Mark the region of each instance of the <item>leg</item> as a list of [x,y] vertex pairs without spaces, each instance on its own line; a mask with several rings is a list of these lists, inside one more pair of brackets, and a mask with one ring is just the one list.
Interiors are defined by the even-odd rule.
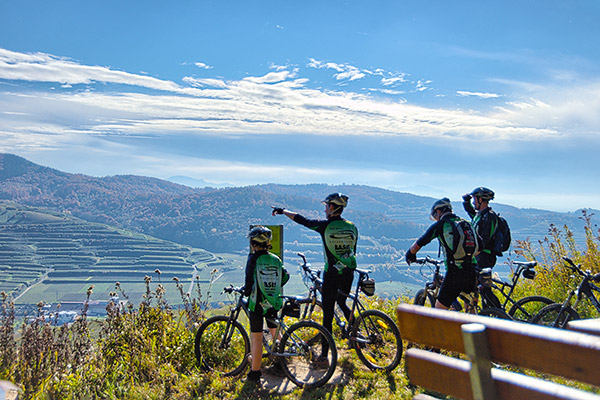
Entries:
[[[343,272],[343,273],[338,276],[338,289],[345,293],[350,293],[352,286],[353,279],[354,275],[354,271],[346,267]],[[347,306],[346,302],[347,296],[342,295],[338,291],[336,298],[337,303],[344,314],[346,319],[349,323],[351,325],[353,321],[351,321],[352,318],[351,313],[351,309]]]
[[262,331],[260,332],[251,332],[251,353],[252,357],[251,370],[254,371],[260,371],[262,360],[262,341],[263,335]]
[[438,300],[436,300],[435,307],[435,308],[439,309],[443,309],[448,310],[449,308],[449,307],[444,305]]
[[257,305],[255,311],[250,311],[249,315],[251,335],[251,354],[252,358],[251,363],[251,370],[248,376],[249,380],[258,382],[261,375],[260,368],[261,370],[262,359],[263,319],[263,315],[262,307]]
[[[337,296],[338,285],[337,284],[338,277],[337,271],[334,270],[333,272],[329,271],[325,273],[323,278],[322,295],[323,318],[322,325],[327,329],[329,333],[332,333],[332,329],[334,314],[334,309]],[[323,340],[322,349],[322,355],[326,355],[329,349],[328,344],[325,340]]]

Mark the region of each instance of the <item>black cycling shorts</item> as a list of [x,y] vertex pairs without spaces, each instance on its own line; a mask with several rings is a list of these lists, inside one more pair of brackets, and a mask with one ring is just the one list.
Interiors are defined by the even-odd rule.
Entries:
[[466,271],[452,268],[447,272],[438,295],[438,301],[444,306],[449,308],[459,295],[462,292],[470,293],[475,289],[476,279],[476,273],[472,268]]
[[[256,333],[263,331],[263,320],[266,318],[274,319],[277,315],[277,310],[271,307],[263,317],[263,309],[258,303],[255,307],[255,311],[249,311],[249,316],[250,328],[251,332]],[[277,324],[267,319],[267,328],[276,328]]]

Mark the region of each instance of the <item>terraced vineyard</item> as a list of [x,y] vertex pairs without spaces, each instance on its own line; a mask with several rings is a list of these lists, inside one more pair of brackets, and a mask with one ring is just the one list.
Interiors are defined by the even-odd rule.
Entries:
[[[128,297],[134,302],[139,302],[145,292],[144,276],[151,276],[154,282],[161,282],[164,286],[174,285],[173,278],[177,277],[188,288],[193,278],[197,276],[206,281],[210,270],[216,266],[223,267],[226,262],[206,251],[185,246],[143,235],[120,230],[105,225],[91,223],[74,218],[66,214],[43,212],[11,203],[0,203],[0,290],[11,294],[18,304],[34,304],[38,301],[51,302],[80,302],[85,299],[85,293],[91,284],[95,285],[93,299],[108,300],[110,292],[115,291],[115,283],[119,282]],[[169,292],[176,294],[176,290],[170,288]]]

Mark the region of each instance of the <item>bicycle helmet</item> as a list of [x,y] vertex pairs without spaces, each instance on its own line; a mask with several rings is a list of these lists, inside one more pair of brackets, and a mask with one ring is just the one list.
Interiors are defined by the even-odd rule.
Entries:
[[438,209],[450,211],[452,211],[452,207],[450,199],[446,197],[436,201],[432,206],[430,215],[432,219],[435,213]]
[[261,244],[266,244],[271,240],[272,236],[272,232],[269,228],[262,226],[256,226],[249,231],[248,238],[253,242]]
[[333,204],[338,206],[345,207],[347,206],[348,198],[349,197],[345,195],[340,193],[333,193],[329,195],[322,202],[322,203],[327,204]]
[[470,195],[474,197],[477,197],[483,200],[490,200],[494,199],[494,193],[491,189],[484,187],[478,187],[471,192]]

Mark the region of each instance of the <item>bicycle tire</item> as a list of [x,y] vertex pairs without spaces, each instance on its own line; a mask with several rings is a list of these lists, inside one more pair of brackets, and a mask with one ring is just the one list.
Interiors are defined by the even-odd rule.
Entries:
[[420,289],[415,295],[413,302],[414,305],[417,305],[431,307],[435,307],[435,302],[436,300],[434,296],[426,289]]
[[564,329],[569,321],[580,319],[580,315],[572,308],[568,305],[561,313],[562,304],[558,303],[554,303],[542,308],[532,319],[532,323],[542,325]]
[[351,344],[357,352],[358,357],[366,366],[372,370],[383,370],[387,372],[391,372],[397,367],[401,360],[403,350],[401,336],[398,328],[394,322],[388,315],[381,311],[377,310],[367,310],[359,314],[352,327]]
[[[295,384],[301,387],[318,387],[324,385],[332,376],[335,370],[337,363],[337,351],[334,340],[328,330],[321,325],[313,321],[307,320],[303,320],[291,325],[284,334],[281,341],[276,355],[279,359],[282,367],[290,380]],[[311,340],[316,336],[327,341],[329,348],[327,356],[327,366],[319,365],[317,360],[322,354],[322,340]]]
[[223,343],[229,320],[229,316],[216,316],[208,319],[200,326],[196,334],[194,348],[197,361],[202,368],[207,371],[214,371],[224,376],[236,376],[243,372],[248,363],[248,356],[250,353],[250,342],[248,334],[241,324],[237,321],[232,321],[229,326],[231,334],[229,340],[225,343]]
[[527,296],[515,302],[509,310],[508,313],[515,321],[530,322],[534,316],[546,306],[554,303],[554,301],[544,296],[534,296]]
[[493,318],[497,318],[501,319],[512,320],[513,318],[508,315],[505,311],[500,308],[494,307],[486,307],[479,311],[477,315],[485,316]]

